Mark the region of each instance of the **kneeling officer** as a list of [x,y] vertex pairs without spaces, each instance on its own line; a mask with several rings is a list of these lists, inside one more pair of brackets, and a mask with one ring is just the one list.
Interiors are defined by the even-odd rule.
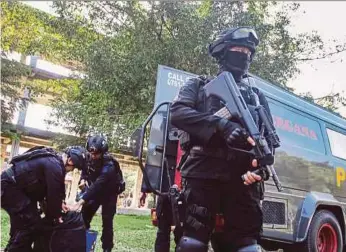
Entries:
[[11,161],[12,166],[5,170],[1,174],[1,207],[9,214],[11,226],[10,235],[10,239],[5,251],[26,251],[32,251],[32,244],[36,238],[40,225],[40,216],[36,203],[45,199],[47,203],[46,218],[50,219],[53,225],[57,224],[62,222],[61,215],[62,209],[67,210],[63,202],[65,198],[65,174],[75,168],[82,169],[86,164],[86,153],[84,148],[76,146],[67,148],[62,154],[58,154],[52,149],[41,146],[30,149],[21,155],[14,157]]

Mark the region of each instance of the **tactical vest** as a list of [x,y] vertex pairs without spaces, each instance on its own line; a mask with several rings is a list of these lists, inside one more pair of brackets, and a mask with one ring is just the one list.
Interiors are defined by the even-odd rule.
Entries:
[[44,146],[36,146],[32,148],[31,148],[22,154],[16,156],[11,159],[10,164],[16,165],[21,162],[31,160],[35,158],[49,156],[58,156],[58,155],[52,148],[48,148]]
[[[92,172],[88,169],[92,168],[89,166],[87,171],[87,175],[91,177],[92,175],[95,180],[99,176],[103,167],[105,163],[110,161],[113,163],[114,167],[114,171],[116,174],[116,183],[119,187],[119,192],[117,193],[122,193],[124,189],[125,183],[123,176],[122,169],[121,171],[120,166],[118,162],[112,155],[108,154],[104,154],[102,158],[102,165],[96,170],[93,169]],[[89,186],[94,182],[87,178]],[[95,174],[90,174],[93,173]],[[96,175],[95,173],[96,171]]]
[[38,179],[38,175],[36,169],[28,162],[38,158],[45,157],[54,157],[59,158],[58,154],[51,148],[49,148],[42,146],[37,146],[28,150],[22,154],[14,157],[12,159],[10,162],[13,166],[12,168],[14,172],[14,178],[18,186],[24,190],[29,193],[36,192],[40,182]]
[[[248,106],[250,112],[254,120],[257,125],[259,124],[259,118],[256,112],[255,111],[256,104],[253,97],[254,95],[258,96],[259,92],[258,88],[250,86],[243,82],[242,81],[239,90]],[[178,133],[179,135],[179,143],[182,150],[187,154],[193,145],[191,141],[190,135],[186,132],[181,130],[180,129]],[[197,83],[199,88],[198,98],[199,96],[199,102],[204,102],[201,98],[203,94],[203,87],[213,79],[213,77],[210,77],[200,76],[194,79]],[[181,166],[182,162],[180,162],[179,169]]]
[[120,166],[117,160],[111,155],[105,155],[105,160],[109,160],[112,161],[115,168],[115,172],[117,173],[117,183],[122,184],[124,181],[122,170],[121,171]]

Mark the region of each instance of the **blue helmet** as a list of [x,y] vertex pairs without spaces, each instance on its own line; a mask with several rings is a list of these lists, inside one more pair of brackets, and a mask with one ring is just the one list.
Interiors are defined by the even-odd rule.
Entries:
[[86,145],[86,149],[90,152],[101,153],[105,154],[104,153],[108,152],[108,144],[106,140],[103,136],[99,135],[95,135],[97,136],[92,136],[88,138]]
[[66,148],[64,152],[70,157],[73,163],[74,167],[80,170],[84,169],[87,165],[87,154],[86,149],[80,146],[70,146]]

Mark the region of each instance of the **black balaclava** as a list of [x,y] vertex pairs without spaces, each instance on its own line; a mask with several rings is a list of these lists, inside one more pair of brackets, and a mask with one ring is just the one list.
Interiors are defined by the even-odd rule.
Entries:
[[247,73],[251,62],[251,57],[246,54],[242,52],[226,50],[226,51],[223,58],[219,62],[219,66],[220,72],[224,71],[228,71],[232,73],[233,76],[237,82],[241,80],[242,76]]

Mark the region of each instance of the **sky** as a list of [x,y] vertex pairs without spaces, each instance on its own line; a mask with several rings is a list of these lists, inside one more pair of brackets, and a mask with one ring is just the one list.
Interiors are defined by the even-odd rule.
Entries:
[[[345,30],[346,18],[345,12],[346,8],[346,1],[303,1],[299,3],[301,6],[297,12],[292,15],[292,25],[289,31],[293,34],[298,34],[304,32],[309,32],[316,30],[321,36],[323,41],[327,44],[334,39],[340,42],[346,43],[346,28]],[[332,57],[324,59],[311,61],[298,65],[301,73],[293,79],[288,82],[288,85],[296,90],[296,93],[302,93],[309,92],[315,97],[321,97],[332,92],[345,92],[346,97],[346,78],[344,73],[346,70],[346,52],[342,52]],[[53,10],[50,6],[52,2],[46,1],[27,1],[26,4],[53,14]],[[346,108],[342,108],[338,111],[346,117]]]
[[[346,14],[345,16],[346,5],[346,1],[302,1],[300,10],[295,15],[293,21],[292,33],[310,32],[314,29],[319,33],[327,45],[330,40],[335,39],[341,43],[346,43],[346,31],[345,27],[346,21]],[[346,97],[346,80],[345,76],[346,66],[346,52],[342,52],[333,57],[317,60],[302,64],[299,66],[301,73],[295,78],[289,81],[288,85],[296,89],[296,93],[311,92],[314,97],[321,97],[331,92],[340,92],[344,91]],[[346,108],[339,110],[346,117]]]

